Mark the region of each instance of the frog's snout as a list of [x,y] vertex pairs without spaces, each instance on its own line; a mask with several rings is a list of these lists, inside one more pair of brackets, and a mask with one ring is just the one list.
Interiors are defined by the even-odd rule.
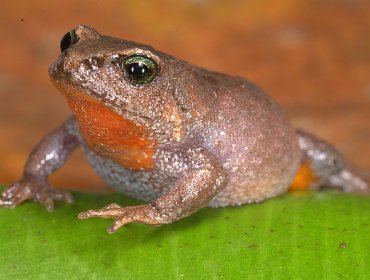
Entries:
[[58,78],[60,78],[65,71],[64,62],[65,54],[62,54],[59,58],[50,65],[48,71],[49,77],[53,80],[58,80]]

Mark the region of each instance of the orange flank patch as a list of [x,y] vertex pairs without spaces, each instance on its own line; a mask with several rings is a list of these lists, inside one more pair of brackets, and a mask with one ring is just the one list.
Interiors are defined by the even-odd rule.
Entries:
[[148,138],[149,134],[148,130],[142,126],[129,121],[107,107],[102,103],[87,95],[77,91],[69,91],[65,95],[69,106],[73,112],[78,121],[81,135],[89,148],[102,157],[111,159],[126,168],[134,170],[149,170],[153,168],[153,156],[155,153],[156,143]]
[[303,161],[297,173],[290,186],[289,190],[307,190],[310,186],[313,183],[317,182],[318,178],[314,173],[308,162]]

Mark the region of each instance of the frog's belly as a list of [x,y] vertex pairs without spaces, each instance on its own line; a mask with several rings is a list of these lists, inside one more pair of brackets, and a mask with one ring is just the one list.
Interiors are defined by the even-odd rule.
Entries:
[[113,161],[99,156],[84,145],[83,144],[82,148],[89,163],[95,171],[109,186],[126,195],[141,200],[148,201],[152,201],[166,192],[173,186],[178,178],[157,170],[147,171],[134,171],[124,168]]

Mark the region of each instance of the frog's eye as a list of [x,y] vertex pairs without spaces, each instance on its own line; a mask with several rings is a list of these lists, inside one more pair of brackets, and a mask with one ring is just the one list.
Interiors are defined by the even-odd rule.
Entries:
[[137,54],[125,58],[122,64],[123,69],[126,73],[126,75],[133,83],[138,84],[146,84],[152,81],[158,75],[159,69],[157,63],[152,59],[143,55]]
[[72,30],[65,34],[61,40],[60,44],[61,52],[63,52],[78,42],[78,38],[74,30]]

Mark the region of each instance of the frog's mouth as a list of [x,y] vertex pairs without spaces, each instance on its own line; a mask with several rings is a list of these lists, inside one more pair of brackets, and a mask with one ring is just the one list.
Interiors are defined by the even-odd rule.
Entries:
[[148,130],[141,125],[126,119],[101,102],[78,89],[71,86],[67,87],[53,80],[55,85],[63,95],[76,118],[79,125],[81,135],[88,148],[100,156],[106,158],[110,159],[124,167],[133,170],[151,170],[153,167],[153,158],[158,144],[150,139]]

